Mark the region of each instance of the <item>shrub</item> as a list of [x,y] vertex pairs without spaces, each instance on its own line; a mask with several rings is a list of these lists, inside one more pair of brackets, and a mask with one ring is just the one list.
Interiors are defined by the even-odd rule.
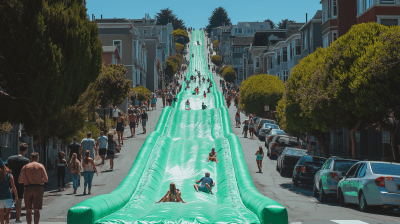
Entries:
[[222,63],[222,60],[220,56],[218,55],[214,55],[214,57],[213,55],[211,59],[212,63],[213,63],[217,66],[219,67]]
[[232,82],[232,84],[235,80],[237,75],[233,68],[231,67],[233,66],[227,66],[229,67],[225,68],[222,74],[223,77],[225,81],[230,82]]
[[183,54],[184,49],[184,45],[183,45],[179,43],[175,43],[175,48],[177,53],[182,54]]

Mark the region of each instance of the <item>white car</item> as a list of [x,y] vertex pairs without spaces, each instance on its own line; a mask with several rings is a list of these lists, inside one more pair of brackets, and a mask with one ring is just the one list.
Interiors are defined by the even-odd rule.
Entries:
[[343,179],[339,181],[337,194],[341,206],[345,206],[346,203],[355,204],[359,205],[360,211],[367,211],[370,206],[386,206],[392,208],[398,208],[400,205],[400,164],[396,163],[371,161],[360,161],[352,166]]
[[264,123],[262,128],[259,131],[259,135],[258,133],[259,140],[265,140],[265,138],[269,133],[271,131],[277,129],[275,130],[280,130],[279,126],[275,124]]

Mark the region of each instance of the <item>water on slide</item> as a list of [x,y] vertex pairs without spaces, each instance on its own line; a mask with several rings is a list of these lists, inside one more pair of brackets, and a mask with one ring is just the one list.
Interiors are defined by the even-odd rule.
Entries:
[[[224,133],[223,119],[227,119],[228,114],[215,106],[222,100],[212,93],[207,93],[208,83],[202,84],[198,95],[193,95],[194,88],[198,86],[198,78],[197,83],[191,82],[190,88],[185,90],[184,84],[176,105],[172,108],[165,108],[156,128],[157,136],[153,137],[149,136],[128,175],[118,188],[109,195],[102,195],[85,201],[70,209],[68,222],[72,223],[85,217],[92,216],[91,220],[97,224],[114,223],[260,223],[259,217],[252,211],[257,212],[266,221],[265,217],[275,216],[284,221],[278,223],[287,223],[287,215],[286,210],[276,202],[264,197],[255,190],[254,186],[246,190],[247,195],[253,194],[250,204],[252,212],[243,204],[235,171],[230,143]],[[208,69],[204,52],[204,37],[202,31],[192,31],[189,70],[186,75],[190,80],[190,75],[198,75],[195,70],[200,71],[201,77],[213,79]],[[182,198],[186,203],[162,203],[156,204],[166,193],[171,182],[175,183],[177,188],[182,192]],[[206,172],[210,172],[212,178],[216,184],[212,189],[214,195],[202,192],[196,192],[193,185],[204,176]],[[207,157],[212,148],[216,148],[219,163],[207,162]],[[241,184],[247,186],[252,185],[247,169],[240,168],[237,172],[246,173],[247,182]],[[154,141],[150,149],[144,149],[147,141]],[[186,110],[185,101],[190,100],[190,110]],[[264,213],[264,208],[269,209],[273,213]],[[202,102],[207,105],[207,109],[202,110]],[[162,116],[168,110],[168,116]],[[207,94],[205,98],[203,95],[205,90]],[[236,144],[240,146],[238,140]]]

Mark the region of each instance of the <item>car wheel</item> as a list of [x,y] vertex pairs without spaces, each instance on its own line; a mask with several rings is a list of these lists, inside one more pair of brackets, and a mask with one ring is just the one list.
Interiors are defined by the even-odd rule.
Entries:
[[315,183],[314,182],[313,189],[313,195],[316,199],[318,195]]
[[320,183],[319,199],[319,200],[321,203],[326,201],[326,196],[323,190],[322,183]]
[[299,182],[298,182],[297,178],[293,177],[292,176],[292,181],[294,186],[299,186]]
[[343,193],[340,189],[339,198],[339,203],[341,207],[345,207],[346,205],[343,194]]
[[363,212],[369,211],[368,210],[368,206],[364,195],[363,192],[360,192],[359,201],[359,210]]

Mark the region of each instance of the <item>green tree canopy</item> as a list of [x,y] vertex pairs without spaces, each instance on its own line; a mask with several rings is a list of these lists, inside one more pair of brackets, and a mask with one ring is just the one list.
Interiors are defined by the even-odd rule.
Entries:
[[288,24],[292,23],[296,23],[296,21],[287,19],[284,19],[278,23],[277,26],[278,29],[286,29],[287,24],[290,23]]
[[270,26],[271,29],[275,29],[276,27],[276,25],[272,20],[268,19],[263,22],[269,22]]
[[[173,61],[174,62],[176,66],[176,70],[177,70],[181,67],[182,63],[182,58],[183,58],[181,54],[175,54],[177,55],[172,55],[168,57],[168,59]],[[176,74],[176,71],[175,72]]]
[[79,97],[87,88],[90,83],[96,80],[100,72],[102,60],[102,45],[98,37],[98,30],[96,24],[88,20],[83,0],[50,1],[46,0],[11,0],[9,1],[1,1],[0,14],[2,15],[0,19],[0,42],[5,44],[0,44],[0,86],[8,96],[4,95],[0,96],[0,104],[7,109],[0,118],[0,122],[4,120],[13,123],[23,123],[27,132],[31,134],[46,135],[50,136],[54,134],[47,128],[57,122],[56,117],[66,108],[77,103]]
[[187,32],[181,29],[177,29],[172,32],[172,36],[174,37],[174,41],[180,43],[184,45],[188,43],[189,43],[189,38]]
[[173,77],[173,75],[177,73],[178,68],[174,61],[170,59],[167,59],[166,62],[166,66],[165,73],[169,78]]
[[230,65],[226,65],[226,66],[221,67],[219,71],[218,70],[218,74],[222,75],[225,69],[229,67],[229,66],[232,67]]
[[177,43],[175,43],[175,48],[177,53],[179,54],[183,54],[184,49],[184,45]]
[[143,86],[138,86],[136,87],[131,89],[130,93],[131,95],[131,100],[134,101],[136,99],[140,101],[149,100],[151,99],[151,91],[145,87]]
[[239,107],[248,113],[254,113],[259,114],[263,112],[265,104],[270,106],[270,110],[275,110],[279,100],[281,100],[284,89],[284,85],[282,81],[276,76],[263,74],[252,76],[242,82],[241,89],[239,96]]
[[230,82],[235,82],[237,74],[236,73],[232,67],[233,66],[229,66],[225,68],[224,69],[224,70],[222,74],[223,77],[225,81]]
[[220,41],[216,40],[214,41],[213,42],[213,49],[216,50],[219,46],[219,42]]
[[218,55],[213,55],[211,58],[212,63],[213,63],[217,66],[219,67],[222,63],[222,60],[220,56]]
[[179,19],[178,18],[173,12],[174,11],[168,8],[164,8],[166,9],[161,9],[160,12],[157,13],[155,17],[156,17],[157,22],[155,23],[158,25],[166,25],[171,22],[174,29],[175,30],[180,29],[184,30],[188,30],[187,29],[183,20]]
[[206,28],[208,35],[212,34],[211,33],[212,28],[213,28],[224,25],[232,25],[230,18],[229,18],[226,9],[221,6],[213,10],[211,17],[210,15],[209,19],[209,23]]

